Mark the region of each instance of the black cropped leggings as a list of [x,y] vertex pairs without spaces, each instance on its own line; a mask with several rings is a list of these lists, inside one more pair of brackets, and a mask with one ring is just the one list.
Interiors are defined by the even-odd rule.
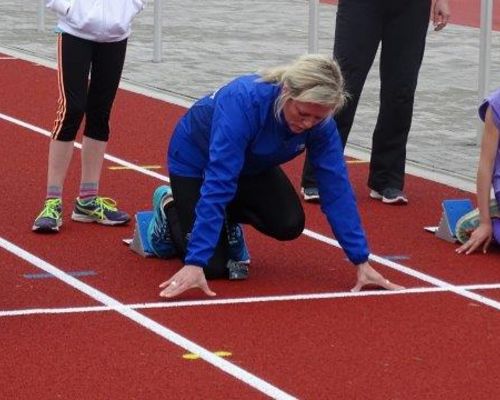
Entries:
[[93,139],[103,141],[108,141],[109,135],[109,120],[112,107],[121,77],[127,46],[127,39],[117,42],[103,43],[82,39],[63,32],[58,37],[58,77],[59,95],[57,115],[51,138],[62,141],[70,141],[74,140],[84,116],[86,117],[86,123],[84,135]]
[[[296,239],[303,231],[305,224],[305,215],[299,198],[290,181],[279,166],[257,175],[240,177],[236,194],[233,200],[226,208],[227,221],[252,225],[256,229],[266,235],[281,241]],[[200,189],[203,182],[201,178],[194,178],[170,175],[171,185],[174,199],[173,206],[166,205],[166,212],[171,226],[172,234],[183,259],[185,254],[188,236],[192,229],[195,218],[195,208],[200,196]],[[207,279],[222,278],[227,277],[228,245],[227,232],[223,228],[213,256],[204,270]]]

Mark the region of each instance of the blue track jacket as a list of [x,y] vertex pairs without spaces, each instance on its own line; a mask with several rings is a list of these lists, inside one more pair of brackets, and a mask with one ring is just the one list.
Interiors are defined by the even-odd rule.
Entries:
[[367,242],[361,224],[353,192],[348,179],[341,142],[334,120],[330,118],[301,134],[290,131],[283,117],[281,122],[274,116],[274,103],[281,90],[279,85],[263,82],[258,75],[245,75],[234,80],[214,93],[199,100],[193,105],[177,124],[168,149],[168,168],[171,174],[182,176],[204,178],[200,199],[196,207],[196,218],[188,245],[185,263],[205,267],[213,254],[223,225],[225,208],[235,195],[239,176],[257,174],[295,158],[307,148],[310,155],[310,161],[315,170],[321,202],[321,209],[325,213],[334,234],[352,263],[357,264],[367,261],[369,253]]

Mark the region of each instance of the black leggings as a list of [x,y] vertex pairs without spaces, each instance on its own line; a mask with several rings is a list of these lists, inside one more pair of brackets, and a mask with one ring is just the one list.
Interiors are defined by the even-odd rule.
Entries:
[[[108,141],[109,135],[109,120],[112,107],[121,77],[126,51],[127,39],[118,42],[102,43],[82,39],[62,32],[58,37],[58,73],[59,95],[57,116],[51,138],[62,141],[71,141],[75,139],[84,115],[86,116],[86,123],[84,135],[93,139],[103,141]],[[89,85],[89,72],[91,77]]]
[[[252,225],[256,229],[266,235],[282,241],[296,239],[302,232],[305,225],[305,215],[300,200],[291,183],[279,166],[257,175],[240,177],[236,194],[233,200],[226,208],[227,221]],[[173,206],[167,205],[166,210],[175,242],[183,258],[186,250],[187,239],[194,223],[195,217],[195,208],[200,196],[200,190],[203,180],[199,178],[193,178],[170,175],[171,184],[174,198]],[[222,278],[227,277],[228,246],[227,231],[223,228],[213,256],[204,271],[207,279]]]
[[[351,96],[346,106],[335,117],[342,141],[345,148],[354,119],[359,100],[366,78],[374,60],[378,47],[381,42],[380,63],[380,103],[378,116],[372,139],[372,148],[368,186],[372,189],[381,191],[389,187],[403,190],[406,155],[406,146],[412,120],[414,99],[418,76],[423,57],[432,0],[340,0],[337,11],[333,53],[340,66],[345,79],[346,89]],[[307,158],[303,172],[302,187],[317,187],[313,169]]]

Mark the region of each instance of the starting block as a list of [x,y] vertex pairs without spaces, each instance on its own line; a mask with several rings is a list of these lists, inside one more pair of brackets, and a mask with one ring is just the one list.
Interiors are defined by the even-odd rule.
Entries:
[[457,239],[455,235],[456,225],[459,219],[464,215],[474,209],[474,207],[471,200],[467,199],[456,199],[452,200],[444,200],[442,203],[442,207],[443,211],[439,225],[434,231],[435,235],[439,238],[453,243],[457,241]]
[[152,250],[149,246],[147,240],[147,230],[150,222],[153,217],[153,211],[138,211],[135,216],[135,223],[134,234],[132,239],[124,239],[123,242],[129,245],[130,249],[144,257],[154,257],[155,255]]

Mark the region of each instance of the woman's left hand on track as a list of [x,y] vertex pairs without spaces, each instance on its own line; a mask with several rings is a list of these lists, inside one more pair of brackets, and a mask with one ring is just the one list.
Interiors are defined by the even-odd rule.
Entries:
[[209,287],[202,268],[194,265],[186,265],[182,268],[168,280],[162,283],[159,287],[164,289],[160,293],[160,297],[172,298],[181,294],[185,291],[192,288],[199,288],[207,295],[212,297],[217,295]]
[[492,240],[492,228],[491,223],[481,223],[478,228],[473,231],[468,241],[458,248],[456,252],[460,254],[464,253],[467,255],[473,253],[477,249],[482,248],[482,252],[486,253],[489,246]]
[[370,266],[371,265],[367,262],[357,265],[357,281],[355,286],[350,290],[353,292],[359,292],[364,286],[369,285],[378,286],[388,290],[401,290],[405,288],[397,284],[391,282]]

